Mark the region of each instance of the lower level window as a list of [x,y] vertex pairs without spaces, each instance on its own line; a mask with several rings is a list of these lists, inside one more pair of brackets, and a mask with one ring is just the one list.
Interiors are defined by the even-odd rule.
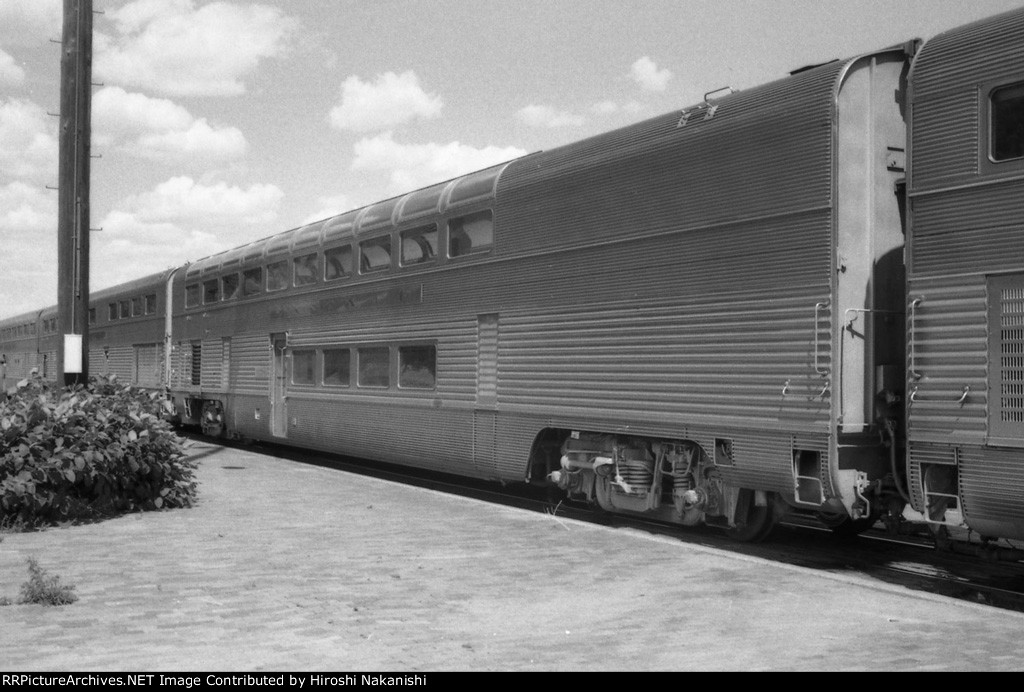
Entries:
[[312,350],[306,351],[294,351],[292,354],[292,383],[310,385],[315,384],[315,358],[316,352]]
[[342,386],[346,387],[350,385],[351,365],[351,349],[324,349],[323,354],[323,384],[327,386]]
[[399,387],[413,389],[434,389],[436,385],[436,347],[432,345],[399,346]]
[[386,347],[368,347],[358,349],[358,386],[363,387],[386,388],[390,386],[390,349]]

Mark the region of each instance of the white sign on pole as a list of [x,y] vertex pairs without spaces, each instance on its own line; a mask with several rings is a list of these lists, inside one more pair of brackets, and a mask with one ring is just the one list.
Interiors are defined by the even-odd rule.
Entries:
[[83,343],[82,335],[76,334],[66,334],[64,337],[64,374],[79,374],[83,372],[82,364],[83,362],[82,343]]

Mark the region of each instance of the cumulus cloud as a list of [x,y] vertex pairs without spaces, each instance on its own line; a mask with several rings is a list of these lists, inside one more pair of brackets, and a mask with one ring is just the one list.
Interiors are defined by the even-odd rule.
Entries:
[[93,274],[103,277],[104,285],[111,285],[216,253],[267,235],[262,230],[275,224],[284,193],[274,185],[256,184],[243,188],[222,182],[202,183],[184,175],[170,179],[145,192],[125,199],[101,221],[103,232],[93,235]]
[[356,171],[383,171],[389,174],[388,193],[393,195],[407,192],[523,156],[528,152],[518,148],[489,146],[478,148],[456,142],[445,144],[403,144],[395,141],[390,132],[370,138],[364,138],[355,144],[352,169]]
[[35,180],[48,183],[56,181],[58,148],[57,133],[57,120],[48,116],[41,107],[27,100],[15,99],[0,102],[0,174],[0,178],[18,178]]
[[629,101],[621,104],[615,101],[608,100],[595,103],[591,109],[594,114],[607,116],[621,114],[634,115],[641,113],[645,107],[640,103],[636,101]]
[[529,105],[519,110],[516,115],[518,119],[532,127],[558,128],[563,127],[579,127],[586,123],[585,117],[566,111],[560,111],[552,107],[543,105]]
[[243,79],[255,69],[261,60],[281,56],[298,24],[278,8],[265,5],[215,2],[196,7],[195,0],[137,0],[107,13],[116,28],[116,36],[97,34],[94,39],[96,54],[94,72],[97,78],[146,89],[164,95],[207,95],[226,96],[242,94],[247,90]]
[[49,38],[59,38],[62,30],[62,15],[63,5],[62,0],[0,0],[0,40],[6,45],[35,46]]
[[631,70],[631,78],[646,91],[661,92],[665,91],[668,83],[671,79],[673,75],[668,69],[659,70],[657,65],[651,58],[644,56],[633,63]]
[[0,49],[0,84],[12,85],[13,86],[20,85],[25,80],[25,72],[15,61],[13,57],[9,54]]
[[209,124],[206,119],[193,117],[186,109],[168,100],[152,98],[136,93],[130,93],[118,87],[107,87],[94,94],[93,101],[94,138],[97,146],[119,148],[130,154],[154,161],[171,164],[198,164],[235,160],[245,155],[247,144],[244,135],[235,127],[216,127]]
[[[3,240],[3,251],[0,255],[0,306],[5,316],[18,310],[34,309],[56,302],[56,276],[54,270],[56,262],[57,193],[40,186],[29,185],[23,182],[13,182],[5,185],[0,184],[0,236]],[[5,261],[4,258],[17,258],[17,261]]]
[[365,82],[355,75],[348,77],[341,86],[340,102],[330,111],[330,122],[336,129],[358,131],[382,131],[418,118],[432,118],[439,115],[443,107],[443,102],[438,96],[426,93],[420,85],[418,77],[412,70],[399,75],[391,71],[378,76],[374,82]]

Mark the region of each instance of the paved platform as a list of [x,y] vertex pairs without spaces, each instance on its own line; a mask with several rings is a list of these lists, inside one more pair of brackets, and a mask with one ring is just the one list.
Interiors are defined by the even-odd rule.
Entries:
[[1024,670],[1024,615],[910,591],[850,574],[819,572],[726,553],[628,529],[593,526],[275,458],[262,453],[196,444],[191,451],[199,458],[200,502],[192,509],[133,515],[93,525],[1,536],[0,595],[16,600],[29,557],[76,588],[79,601],[67,607],[0,606],[0,671],[145,671],[247,671],[909,671]]

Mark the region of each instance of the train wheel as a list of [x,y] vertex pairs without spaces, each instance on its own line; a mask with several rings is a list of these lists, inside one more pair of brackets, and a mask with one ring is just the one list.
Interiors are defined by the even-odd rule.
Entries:
[[203,406],[201,418],[201,425],[202,433],[207,436],[216,438],[223,436],[225,429],[223,419],[223,412],[219,403],[211,401],[206,401]]
[[739,496],[739,505],[737,509],[736,526],[727,529],[727,534],[735,540],[742,542],[758,542],[764,540],[774,528],[777,522],[772,494],[767,494],[765,506],[758,506],[755,501],[755,492],[747,490],[741,490]]

